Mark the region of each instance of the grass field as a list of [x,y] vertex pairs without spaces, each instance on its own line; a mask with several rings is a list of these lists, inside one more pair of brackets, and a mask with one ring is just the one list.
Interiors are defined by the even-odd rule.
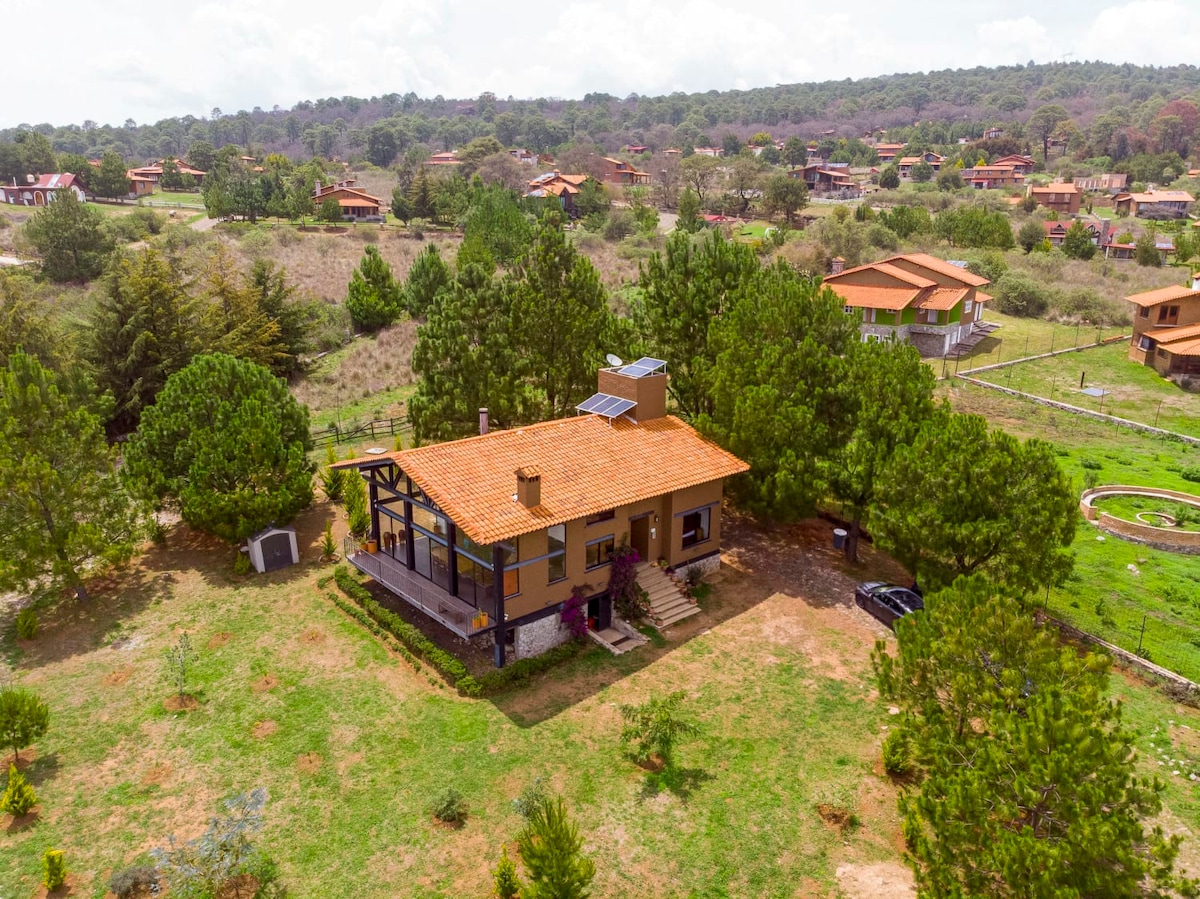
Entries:
[[[956,367],[959,371],[1049,352],[1069,347],[1087,345],[1103,339],[1130,334],[1128,326],[1099,327],[1058,323],[1040,319],[1010,316],[988,309],[985,314],[985,321],[998,323],[1001,327],[979,343],[969,354],[963,356]],[[936,364],[940,375],[942,361],[940,357],[932,357],[928,361]],[[947,366],[947,374],[954,373],[955,365],[952,359]]]
[[[1200,681],[1200,564],[1196,557],[1159,551],[1102,533],[1081,518],[1073,548],[1077,559],[1074,574],[1064,587],[1051,590],[1046,600],[1052,613],[1131,652],[1141,649],[1154,661],[1193,680]],[[1059,461],[1081,492],[1092,476],[1097,484],[1145,485],[1198,493],[1200,486],[1181,477],[1181,469],[1200,464],[1200,450],[1177,442],[1155,439],[960,383],[943,387],[956,409],[984,414],[994,424],[1023,437],[1040,437],[1058,446]]]
[[[1200,512],[1181,503],[1165,499],[1139,496],[1118,495],[1101,497],[1092,504],[1101,511],[1112,516],[1131,522],[1137,522],[1139,514],[1151,519],[1145,523],[1157,526],[1164,526],[1164,521],[1153,518],[1154,515],[1168,516],[1176,520],[1174,527],[1179,530],[1191,532],[1200,531]],[[1193,489],[1200,494],[1200,484]]]
[[[1194,436],[1200,436],[1200,394],[1186,391],[1157,374],[1153,369],[1128,358],[1128,342],[1120,342],[1022,363],[1005,368],[982,372],[975,376],[982,380],[1031,394],[1054,399],[1084,408]],[[1108,393],[1104,397],[1094,397],[1083,393],[1079,386],[1082,377],[1086,387],[1100,388]]]
[[161,206],[204,205],[203,195],[199,192],[175,191],[155,191],[154,193],[141,199],[144,204],[150,206]]

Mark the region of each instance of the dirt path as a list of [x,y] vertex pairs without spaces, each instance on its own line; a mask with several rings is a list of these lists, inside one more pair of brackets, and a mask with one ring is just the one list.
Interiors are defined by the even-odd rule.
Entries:
[[190,223],[190,227],[199,232],[205,232],[211,230],[220,220],[212,218],[206,217]]

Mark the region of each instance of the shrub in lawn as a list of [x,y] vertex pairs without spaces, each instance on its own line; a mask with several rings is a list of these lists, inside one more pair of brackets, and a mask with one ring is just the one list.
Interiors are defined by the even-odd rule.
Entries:
[[516,865],[508,855],[507,848],[503,846],[501,860],[493,873],[494,883],[494,895],[500,899],[515,899],[519,896],[521,884],[517,872]]
[[639,705],[621,705],[620,711],[625,723],[621,733],[621,741],[627,745],[630,757],[641,764],[648,763],[656,754],[665,766],[669,765],[674,747],[680,738],[695,735],[699,730],[694,723],[681,716],[680,707],[685,697],[684,691],[676,691],[663,698],[654,697]]
[[32,640],[36,635],[39,624],[36,612],[31,608],[24,608],[17,614],[15,625],[18,637],[23,640]]
[[550,800],[541,778],[537,777],[525,787],[520,794],[512,802],[513,809],[523,818],[528,820],[535,810],[543,806]]
[[1098,471],[1102,469],[1102,463],[1096,460],[1086,457],[1081,458],[1079,464],[1082,469]]
[[581,854],[583,841],[576,826],[568,817],[562,799],[557,799],[536,810],[518,838],[518,847],[529,882],[522,891],[522,899],[583,899],[590,894],[588,888],[595,875],[595,863]]
[[191,645],[189,635],[185,632],[181,635],[177,644],[165,650],[164,655],[166,669],[168,676],[176,686],[178,694],[182,699],[186,694],[186,683],[188,673],[196,659],[196,654]]
[[467,819],[468,809],[465,799],[457,789],[450,787],[442,791],[434,798],[431,810],[435,818],[444,823],[457,825],[463,823]]
[[33,693],[22,688],[10,687],[0,688],[0,744],[11,748],[14,753],[14,763],[19,761],[19,750],[28,746],[44,735],[48,728],[49,718],[49,707]]
[[248,575],[252,568],[251,562],[248,554],[240,551],[236,555],[233,570],[235,575],[240,576]]
[[910,750],[907,738],[901,729],[891,731],[883,743],[882,750],[883,765],[887,773],[894,776],[899,776],[909,772],[911,765]]
[[48,847],[43,856],[43,884],[48,892],[53,892],[61,888],[65,883],[67,872],[63,851]]
[[322,490],[331,502],[339,502],[344,496],[349,472],[343,469],[333,469],[331,466],[338,461],[334,448],[331,443],[327,448],[326,457],[326,465],[320,470],[320,478]]
[[1089,490],[1095,488],[1099,481],[1099,475],[1093,470],[1084,471],[1083,479],[1084,489]]
[[9,767],[7,787],[0,797],[0,810],[17,817],[27,814],[36,804],[37,800],[35,791],[15,765],[10,763]]
[[1200,466],[1191,466],[1183,468],[1180,472],[1181,476],[1183,479],[1191,482],[1200,483]]
[[232,878],[242,873],[250,873],[263,882],[260,870],[261,857],[250,838],[263,828],[263,809],[268,797],[265,788],[257,788],[247,793],[238,794],[224,800],[225,813],[211,819],[205,833],[200,837],[181,845],[177,844],[173,836],[168,838],[169,848],[155,848],[149,853],[171,888],[171,895],[192,896],[223,896],[222,888]]
[[146,865],[138,865],[116,871],[110,876],[109,889],[118,899],[132,899],[139,891],[148,892],[156,887],[158,880],[157,870],[153,867]]
[[322,558],[326,560],[333,560],[336,556],[336,543],[333,536],[331,523],[327,521],[322,538]]

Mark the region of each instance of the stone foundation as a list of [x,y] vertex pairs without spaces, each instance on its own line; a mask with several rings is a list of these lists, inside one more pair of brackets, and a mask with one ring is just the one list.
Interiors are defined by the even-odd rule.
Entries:
[[571,639],[571,634],[568,628],[562,625],[560,614],[552,614],[531,623],[515,626],[514,631],[514,654],[517,659],[521,659],[539,655]]
[[713,554],[675,567],[672,571],[676,577],[686,581],[691,571],[696,570],[701,577],[709,576],[719,570],[721,565],[720,553]]

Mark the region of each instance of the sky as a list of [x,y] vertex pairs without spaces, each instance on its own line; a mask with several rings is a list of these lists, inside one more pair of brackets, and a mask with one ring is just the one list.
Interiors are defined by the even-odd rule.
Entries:
[[805,2],[790,0],[564,0],[548,6],[477,0],[358,0],[343,8],[326,0],[199,0],[178,4],[123,0],[4,0],[6,23],[17,38],[0,50],[0,128],[24,123],[153,122],[163,118],[282,106],[320,97],[416,92],[419,96],[472,97],[489,90],[498,96],[579,98],[589,92],[656,94],[727,89],[986,65],[1085,59],[1160,65],[1200,62],[1200,0],[1009,0],[995,4],[960,0]]

